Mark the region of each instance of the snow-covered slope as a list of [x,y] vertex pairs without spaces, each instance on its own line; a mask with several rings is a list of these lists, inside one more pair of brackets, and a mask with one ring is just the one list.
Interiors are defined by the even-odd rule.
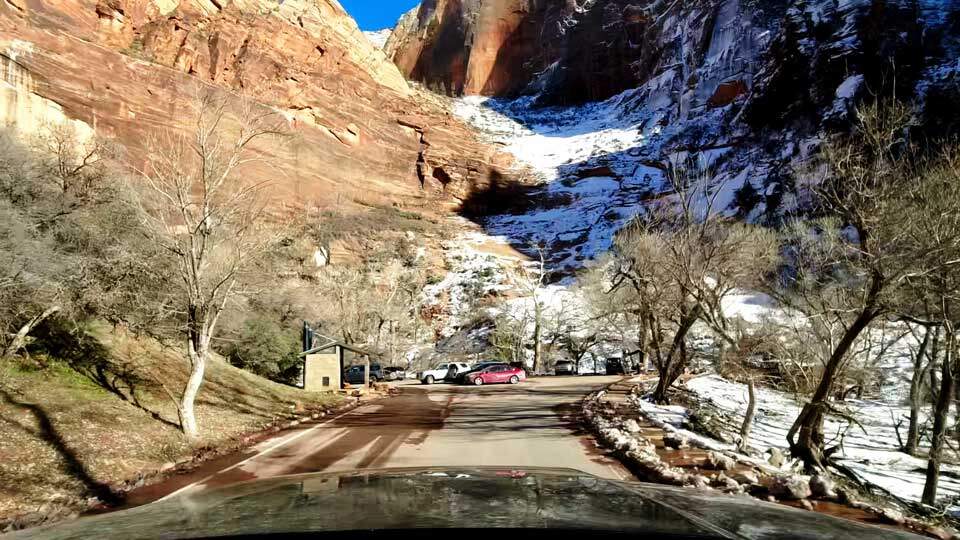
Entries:
[[653,67],[645,66],[637,86],[601,102],[569,107],[538,107],[565,91],[558,71],[571,70],[573,65],[559,64],[541,73],[541,80],[529,87],[535,94],[511,100],[470,97],[460,100],[455,110],[533,169],[542,186],[528,195],[531,202],[525,211],[489,216],[482,223],[490,234],[503,236],[519,246],[545,241],[555,266],[572,270],[609,247],[613,232],[642,210],[646,204],[665,195],[664,174],[677,164],[699,168],[719,211],[756,222],[777,223],[784,215],[805,208],[809,158],[817,152],[825,134],[847,128],[858,99],[870,93],[915,98],[924,128],[936,134],[948,116],[960,117],[956,111],[924,110],[927,101],[960,98],[960,27],[960,2],[922,0],[917,11],[905,0],[887,0],[880,11],[869,0],[799,0],[765,1],[718,0],[707,2],[657,4],[647,15],[653,18],[642,46],[661,51]]
[[532,203],[523,213],[488,216],[483,223],[486,233],[504,238],[522,250],[544,243],[554,268],[571,270],[610,247],[613,234],[641,209],[643,200],[656,193],[661,184],[660,171],[640,166],[627,177],[620,172],[615,155],[643,145],[644,135],[636,122],[628,118],[618,118],[615,103],[608,102],[567,109],[533,109],[528,98],[512,102],[470,97],[458,100],[454,112],[471,123],[518,158],[519,162],[528,166],[540,186],[526,195]]
[[387,28],[376,31],[364,31],[363,33],[368,40],[378,49],[384,49],[384,48],[392,33],[392,29]]
[[[922,495],[927,461],[899,452],[898,439],[893,420],[908,415],[909,411],[896,403],[866,400],[847,400],[841,406],[851,418],[856,418],[860,425],[833,415],[829,416],[825,423],[825,431],[832,445],[840,444],[837,461],[851,470],[863,481],[883,489],[888,493],[909,501],[919,502]],[[762,453],[770,448],[787,449],[786,435],[802,406],[790,395],[765,388],[757,388],[757,411],[750,443],[752,447]],[[729,441],[735,439],[747,402],[747,390],[745,385],[731,382],[714,375],[691,379],[685,386],[703,401],[730,417],[733,421],[724,432]],[[679,428],[685,424],[689,413],[682,407],[669,407],[638,401],[639,406],[649,415]],[[960,467],[945,464],[940,485],[942,498],[960,497]],[[691,438],[708,447],[731,450],[734,446],[690,433]]]

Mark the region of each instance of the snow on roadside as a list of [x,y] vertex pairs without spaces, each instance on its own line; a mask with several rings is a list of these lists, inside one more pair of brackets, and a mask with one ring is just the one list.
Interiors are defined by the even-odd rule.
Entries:
[[702,448],[718,451],[730,451],[734,449],[733,445],[715,440],[683,428],[690,416],[689,411],[685,408],[680,406],[660,405],[641,399],[637,399],[633,401],[653,424],[669,433],[674,433]]
[[[853,471],[860,479],[903,499],[919,502],[922,494],[925,476],[926,460],[910,456],[899,451],[892,419],[906,413],[902,407],[878,401],[860,400],[848,400],[839,405],[862,424],[863,429],[835,416],[829,416],[824,424],[829,446],[842,441],[842,448],[836,456],[839,462]],[[760,386],[757,390],[758,405],[750,443],[752,447],[763,452],[770,448],[787,449],[786,434],[800,410],[801,405],[788,394]],[[723,426],[725,437],[733,441],[747,405],[747,391],[745,385],[728,381],[717,375],[708,375],[691,379],[685,386],[702,400],[730,416],[736,425]],[[650,418],[678,428],[684,424],[690,412],[682,407],[663,407],[643,402],[642,409]],[[960,496],[960,466],[944,465],[940,486],[940,496],[945,499]],[[689,439],[700,441],[707,449],[730,449],[730,445],[699,435]],[[688,436],[689,431],[683,430],[682,435]]]

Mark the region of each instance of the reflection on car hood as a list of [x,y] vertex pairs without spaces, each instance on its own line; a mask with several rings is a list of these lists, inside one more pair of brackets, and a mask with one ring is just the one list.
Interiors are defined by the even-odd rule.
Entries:
[[249,482],[233,486],[187,494],[131,510],[87,518],[52,527],[24,531],[14,537],[52,539],[95,538],[185,538],[322,531],[470,528],[521,528],[635,532],[658,537],[780,539],[843,539],[919,538],[899,531],[885,530],[827,516],[752,500],[677,488],[604,480],[574,470],[538,469],[446,468],[301,475]]

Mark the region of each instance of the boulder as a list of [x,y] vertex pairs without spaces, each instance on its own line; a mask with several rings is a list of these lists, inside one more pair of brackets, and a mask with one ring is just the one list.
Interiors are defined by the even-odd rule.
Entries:
[[809,498],[812,494],[808,478],[798,475],[783,475],[769,477],[766,481],[766,486],[771,495],[782,500],[801,500]]
[[718,452],[712,451],[707,453],[706,465],[714,470],[727,471],[734,469],[736,466],[736,461],[733,459]]
[[782,468],[786,460],[785,456],[781,450],[777,448],[771,448],[767,451],[768,457],[768,463],[773,466],[777,468]]
[[814,475],[810,480],[810,486],[813,496],[820,498],[831,499],[837,498],[836,488],[836,484],[829,476],[822,474]]
[[905,523],[906,519],[903,513],[898,510],[890,508],[884,508],[882,511],[881,516],[884,520],[892,524],[897,525],[902,525]]
[[686,438],[676,433],[665,433],[663,437],[663,443],[666,448],[680,450],[689,447],[689,443]]
[[685,486],[699,489],[708,488],[710,487],[710,479],[705,476],[698,474],[690,474],[686,479]]
[[750,485],[756,485],[760,484],[760,480],[758,475],[754,471],[750,470],[742,471],[735,472],[732,476],[732,478],[741,484]]
[[627,419],[623,424],[623,429],[631,434],[635,434],[641,432],[641,428],[638,422],[634,419]]
[[711,486],[727,491],[738,491],[741,486],[737,481],[721,472],[711,482]]

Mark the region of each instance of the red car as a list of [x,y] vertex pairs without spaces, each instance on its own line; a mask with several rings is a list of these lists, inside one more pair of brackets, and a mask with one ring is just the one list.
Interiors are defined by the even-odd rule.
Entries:
[[478,386],[486,384],[506,383],[517,384],[526,379],[526,372],[522,369],[507,365],[493,365],[468,375],[467,382]]

